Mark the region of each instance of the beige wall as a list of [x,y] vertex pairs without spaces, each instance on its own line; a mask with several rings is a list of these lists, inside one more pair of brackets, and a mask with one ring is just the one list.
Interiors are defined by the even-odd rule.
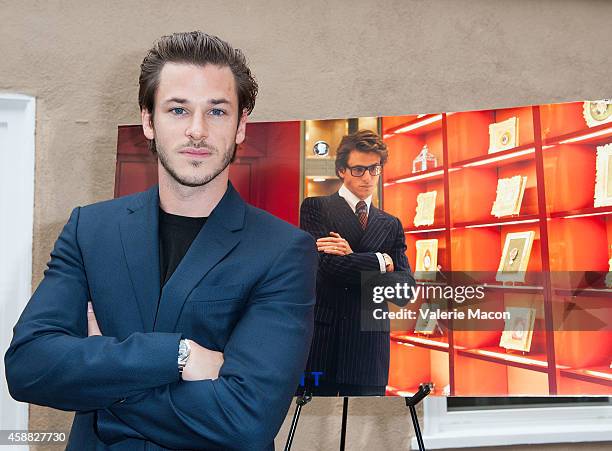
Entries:
[[[218,34],[244,50],[262,87],[253,120],[275,120],[383,115],[465,110],[612,97],[610,20],[612,1],[486,1],[355,1],[186,1],[178,3],[156,0],[146,2],[20,1],[0,0],[0,92],[19,92],[37,97],[36,173],[33,281],[37,286],[56,237],[73,207],[108,198],[113,194],[117,125],[140,122],[136,99],[139,64],[147,48],[160,34],[195,29]],[[406,449],[410,434],[404,405],[401,400],[356,400],[349,421],[349,449]],[[305,412],[294,449],[332,449],[336,448],[341,402],[333,400],[316,400]],[[32,407],[31,426],[65,425],[72,415]],[[287,423],[281,434],[285,438]]]

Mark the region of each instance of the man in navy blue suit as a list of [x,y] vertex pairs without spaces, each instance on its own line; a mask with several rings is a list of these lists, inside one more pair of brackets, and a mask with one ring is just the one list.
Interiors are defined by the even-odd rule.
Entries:
[[158,158],[159,185],[143,193],[74,209],[54,247],[44,277],[15,326],[13,339],[4,359],[10,394],[18,400],[76,412],[68,444],[70,450],[271,449],[304,368],[312,334],[317,254],[312,236],[262,211],[246,204],[228,181],[228,171],[237,145],[244,140],[247,117],[254,107],[257,87],[241,51],[216,37],[196,32],[161,37],[141,64],[139,100],[144,132]]
[[[316,237],[320,260],[317,278],[314,335],[306,372],[323,372],[319,385],[309,387],[316,395],[343,396],[384,395],[388,379],[390,355],[389,320],[385,317],[375,325],[372,316],[374,304],[362,297],[363,275],[371,278],[373,273],[383,287],[398,284],[408,289],[415,284],[405,253],[406,249],[404,230],[399,219],[373,206],[372,197],[388,155],[387,144],[375,133],[365,129],[343,137],[336,154],[336,173],[343,183],[339,191],[329,196],[306,198],[301,206],[300,227]],[[408,298],[395,298],[390,301],[402,306],[407,304]],[[388,306],[384,303],[376,306],[386,312]]]

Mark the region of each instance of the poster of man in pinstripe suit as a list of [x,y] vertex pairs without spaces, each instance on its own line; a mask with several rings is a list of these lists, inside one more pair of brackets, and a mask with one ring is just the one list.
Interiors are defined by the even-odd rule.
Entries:
[[317,298],[315,308],[315,329],[306,372],[323,373],[317,386],[309,387],[315,395],[330,396],[384,396],[388,379],[390,351],[388,320],[385,329],[376,331],[365,330],[361,323],[361,284],[363,272],[393,273],[393,280],[413,286],[415,282],[405,254],[406,246],[403,228],[399,219],[373,206],[372,197],[388,155],[387,146],[377,134],[368,130],[361,130],[343,137],[337,150],[335,165],[336,173],[343,183],[339,191],[331,195],[305,198],[301,206],[300,227],[315,237],[319,254],[319,268],[317,278]]

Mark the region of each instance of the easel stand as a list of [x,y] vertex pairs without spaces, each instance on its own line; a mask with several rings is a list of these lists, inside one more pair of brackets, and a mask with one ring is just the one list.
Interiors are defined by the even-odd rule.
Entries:
[[[418,391],[411,398],[405,398],[406,404],[409,408],[414,429],[417,441],[419,447],[419,451],[426,451],[421,432],[416,411],[416,405],[426,397],[431,391],[431,385],[427,383],[423,383],[419,387]],[[312,395],[306,392],[296,400],[296,407],[285,448],[285,451],[290,451],[292,443],[294,437],[302,407],[312,400]],[[348,397],[344,397],[343,402],[342,424],[341,428],[340,445],[340,451],[345,451],[347,421],[348,413]]]
[[291,447],[297,426],[302,407],[312,400],[312,395],[305,391],[300,397],[296,399],[296,410],[293,417],[292,422],[286,444],[285,451],[290,451]]
[[428,395],[431,391],[431,384],[420,384],[419,389],[413,396],[409,398],[405,398],[406,404],[409,408],[413,425],[415,432],[415,434],[420,451],[425,451],[425,448],[420,428],[416,411],[416,405]]

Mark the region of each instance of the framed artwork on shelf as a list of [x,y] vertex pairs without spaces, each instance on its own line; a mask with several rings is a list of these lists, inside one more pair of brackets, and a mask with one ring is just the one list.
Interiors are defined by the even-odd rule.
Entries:
[[518,351],[529,352],[531,346],[535,317],[535,309],[524,307],[506,307],[509,317],[505,322],[505,326],[500,339],[500,347]]
[[519,126],[518,117],[513,117],[503,121],[489,125],[489,135],[490,141],[488,153],[494,153],[514,148],[519,145]]
[[596,177],[595,188],[594,207],[612,206],[612,143],[597,147],[596,166]]
[[416,227],[423,226],[432,225],[434,222],[435,209],[436,203],[437,191],[428,191],[430,192],[419,193],[417,196],[417,204],[415,217],[413,222]]
[[499,266],[496,277],[496,281],[507,282],[525,282],[525,272],[527,268],[535,235],[535,231],[527,231],[525,232],[516,232],[507,234]]
[[437,312],[441,307],[440,305],[433,303],[423,303],[420,307],[418,317],[415,326],[414,332],[426,335],[432,335],[438,331],[442,332],[433,313]]
[[428,239],[424,240],[420,240],[416,241],[416,258],[415,277],[419,280],[430,280],[435,281],[437,273],[437,263],[438,241],[437,239]]
[[585,101],[583,105],[583,115],[587,125],[590,127],[594,127],[603,124],[612,122],[612,99],[601,99],[603,100],[591,101]]
[[500,179],[498,181],[496,198],[493,204],[491,212],[492,215],[498,217],[517,215],[520,213],[520,209],[524,194],[527,178],[528,177],[518,175],[513,177]]

